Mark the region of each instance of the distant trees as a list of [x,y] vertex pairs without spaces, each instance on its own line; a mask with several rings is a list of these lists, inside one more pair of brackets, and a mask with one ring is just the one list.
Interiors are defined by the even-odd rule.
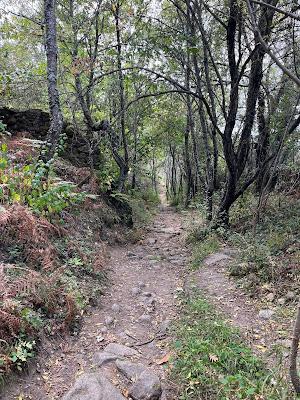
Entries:
[[[208,220],[214,219],[214,226],[222,224],[228,225],[230,209],[235,202],[255,181],[259,193],[268,192],[276,170],[282,161],[281,155],[286,140],[299,125],[298,102],[296,85],[298,80],[296,66],[292,60],[299,59],[299,40],[296,33],[297,29],[291,22],[297,16],[293,13],[298,10],[294,6],[279,8],[279,0],[257,1],[247,1],[247,7],[237,0],[231,0],[227,3],[204,0],[187,1],[176,0],[166,9],[163,22],[158,23],[158,28],[162,29],[166,42],[172,34],[173,39],[172,46],[168,43],[165,54],[173,68],[164,68],[167,82],[186,95],[186,103],[189,125],[194,127],[185,130],[185,145],[183,156],[186,166],[187,199],[192,190],[192,182],[191,175],[202,177],[200,185],[205,194]],[[222,196],[218,204],[214,204],[214,194],[222,186]],[[294,31],[292,40],[285,39],[284,33],[290,30]],[[189,165],[190,160],[186,154],[196,154],[197,161]],[[280,50],[272,50],[273,42],[280,40]],[[225,171],[218,168],[223,157],[226,164]],[[289,106],[284,109],[287,91]],[[292,80],[287,85],[287,76]],[[174,70],[174,60],[178,68]],[[193,140],[189,143],[189,134]]]
[[[27,61],[26,68],[32,78],[26,76],[26,82],[32,79],[47,80],[51,118],[49,157],[54,153],[63,124],[62,111],[73,126],[75,135],[80,132],[88,144],[91,156],[96,150],[101,153],[101,164],[97,171],[113,189],[124,191],[128,187],[136,188],[143,174],[152,174],[153,159],[165,157],[170,195],[187,205],[198,195],[203,195],[209,220],[216,226],[229,223],[231,206],[254,184],[259,196],[255,226],[260,220],[269,193],[276,179],[278,169],[287,156],[287,141],[295,140],[293,135],[300,122],[297,90],[299,77],[297,66],[299,60],[298,7],[281,0],[254,1],[176,0],[163,2],[156,11],[148,2],[137,0],[131,3],[115,0],[109,3],[98,0],[91,4],[87,1],[65,0],[58,2],[44,0],[44,19],[39,9],[26,15],[16,13],[0,25],[10,60],[5,67],[14,62],[20,64],[24,53]],[[43,24],[42,18],[44,22],[47,69],[46,73],[38,51],[38,43],[42,43],[40,28]],[[31,60],[21,39],[26,35],[38,55]],[[9,39],[10,31],[15,32],[14,46]],[[15,19],[27,22],[16,28]],[[173,118],[166,118],[162,110],[167,110]],[[34,34],[28,36],[28,25]],[[95,171],[92,161],[89,166]],[[16,79],[14,87],[20,85]]]

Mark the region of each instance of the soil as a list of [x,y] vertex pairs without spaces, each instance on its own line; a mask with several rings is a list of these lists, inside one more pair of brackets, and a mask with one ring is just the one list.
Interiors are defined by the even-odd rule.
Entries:
[[[180,217],[170,208],[163,208],[148,229],[144,239],[138,244],[112,248],[109,273],[111,284],[100,301],[100,308],[94,308],[92,315],[86,317],[81,331],[78,337],[66,337],[58,341],[49,342],[47,351],[37,359],[37,367],[32,368],[26,376],[19,377],[15,383],[11,382],[6,388],[0,399],[5,400],[21,399],[46,400],[59,399],[69,390],[76,379],[83,372],[95,371],[94,358],[95,354],[103,349],[109,342],[115,342],[136,348],[140,354],[140,362],[154,369],[161,378],[163,387],[168,399],[176,399],[176,388],[168,381],[164,363],[160,365],[161,360],[168,354],[170,338],[166,328],[177,316],[177,302],[178,290],[183,287],[184,266],[187,261],[187,250],[182,239],[182,231]],[[110,376],[114,383],[121,385],[117,380],[117,376]]]
[[[97,370],[94,360],[95,354],[103,349],[109,343],[119,343],[135,348],[139,353],[139,362],[152,369],[161,378],[164,399],[168,400],[179,399],[179,389],[168,378],[168,359],[171,348],[172,335],[167,327],[173,324],[179,314],[179,298],[184,288],[188,294],[193,285],[202,291],[208,299],[224,314],[230,323],[240,328],[246,339],[255,351],[264,353],[277,339],[276,332],[279,328],[273,320],[262,320],[258,317],[259,306],[229,279],[226,267],[234,255],[233,250],[225,248],[218,253],[208,257],[198,271],[192,273],[187,267],[190,251],[185,245],[183,224],[185,215],[174,212],[172,208],[164,206],[156,216],[152,224],[148,227],[144,239],[136,244],[111,248],[111,255],[109,273],[111,285],[107,289],[105,294],[100,300],[100,307],[94,308],[89,316],[85,317],[82,329],[77,337],[66,337],[50,341],[38,358],[34,367],[8,384],[0,398],[4,400],[22,399],[45,400],[60,399],[73,385],[76,379],[84,373]],[[115,369],[108,367],[106,373],[115,386],[119,387],[122,393],[126,396],[127,390],[126,385]]]

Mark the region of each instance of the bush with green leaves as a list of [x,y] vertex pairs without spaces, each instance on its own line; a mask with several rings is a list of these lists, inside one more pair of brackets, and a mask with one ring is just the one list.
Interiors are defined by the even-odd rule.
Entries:
[[0,201],[5,204],[19,203],[30,207],[36,212],[45,215],[49,215],[58,214],[66,208],[79,204],[85,199],[85,193],[76,191],[75,185],[69,182],[58,181],[46,174],[48,166],[40,161],[29,161],[23,164],[15,162],[10,157],[6,143],[2,143],[0,147]]

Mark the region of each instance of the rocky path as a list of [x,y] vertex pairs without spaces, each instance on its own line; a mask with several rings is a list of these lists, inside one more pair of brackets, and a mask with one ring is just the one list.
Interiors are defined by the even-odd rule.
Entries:
[[100,301],[100,309],[94,309],[93,314],[85,319],[83,328],[78,338],[65,338],[55,344],[51,343],[46,353],[39,357],[38,364],[22,382],[9,388],[3,396],[3,400],[21,399],[46,400],[58,399],[71,400],[119,400],[130,397],[134,399],[176,399],[176,388],[168,382],[166,371],[170,348],[168,328],[172,319],[176,318],[176,300],[178,293],[183,284],[184,266],[186,262],[186,251],[182,237],[182,230],[180,218],[172,209],[164,207],[148,230],[145,239],[138,244],[125,247],[119,247],[111,249],[110,275],[112,284]]
[[251,299],[227,277],[227,265],[235,255],[231,250],[225,248],[219,252],[208,257],[198,271],[190,272],[187,267],[190,251],[185,245],[183,230],[184,216],[174,212],[171,208],[163,207],[147,231],[144,239],[138,244],[111,249],[110,276],[111,285],[101,299],[99,308],[94,308],[90,316],[86,317],[81,331],[78,337],[67,337],[51,341],[38,359],[38,364],[14,384],[7,385],[5,393],[0,396],[1,400],[120,400],[128,398],[135,400],[174,400],[180,398],[175,384],[168,381],[168,361],[170,354],[170,338],[169,326],[178,316],[178,295],[184,290],[188,293],[195,288],[199,289],[225,316],[230,323],[240,328],[248,344],[261,356],[271,349],[272,345],[286,339],[286,336],[280,337],[281,326],[274,319],[274,311],[267,309],[262,311],[261,305]]

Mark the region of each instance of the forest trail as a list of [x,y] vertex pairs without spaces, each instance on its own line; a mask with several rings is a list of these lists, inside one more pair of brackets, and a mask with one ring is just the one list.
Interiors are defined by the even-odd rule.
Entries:
[[[177,317],[176,300],[178,292],[183,285],[184,267],[187,260],[187,250],[184,245],[180,216],[169,207],[162,207],[152,224],[148,227],[144,240],[137,244],[112,248],[109,270],[111,285],[101,299],[99,308],[93,310],[93,315],[86,318],[78,338],[62,337],[59,343],[49,344],[48,352],[38,358],[38,368],[23,378],[21,383],[7,387],[2,399],[9,400],[18,398],[40,400],[60,399],[71,387],[77,378],[83,374],[96,370],[101,362],[101,352],[110,343],[125,344],[138,352],[132,358],[153,370],[160,378],[166,399],[175,398],[173,389],[164,377],[164,365],[159,362],[170,352],[169,343],[168,328],[170,321]],[[126,382],[116,375],[114,363],[107,363],[104,367],[105,373],[120,389],[126,396]],[[83,396],[78,398],[87,399]]]
[[[23,399],[44,400],[62,399],[67,400],[116,400],[127,398],[132,384],[129,379],[125,379],[124,374],[136,378],[141,371],[146,371],[146,379],[141,383],[145,390],[154,390],[161,383],[162,395],[159,399],[168,400],[178,399],[174,383],[168,381],[166,370],[171,349],[170,343],[172,339],[168,328],[179,314],[179,297],[183,290],[188,292],[193,285],[206,293],[207,299],[216,305],[226,316],[231,323],[239,327],[251,346],[258,349],[268,345],[271,339],[267,336],[273,328],[272,322],[259,320],[258,311],[252,301],[227,278],[226,267],[232,256],[232,251],[227,249],[208,257],[198,271],[190,272],[187,267],[190,250],[186,247],[183,233],[184,217],[169,207],[162,206],[141,242],[133,245],[112,248],[109,275],[111,284],[101,299],[99,308],[93,309],[93,314],[85,318],[83,327],[78,337],[65,337],[58,341],[49,342],[48,348],[39,356],[37,367],[32,369],[28,376],[23,376],[18,383],[9,385],[1,398],[3,400]],[[103,373],[99,379],[93,374],[99,370]],[[127,346],[121,348],[115,344]]]

